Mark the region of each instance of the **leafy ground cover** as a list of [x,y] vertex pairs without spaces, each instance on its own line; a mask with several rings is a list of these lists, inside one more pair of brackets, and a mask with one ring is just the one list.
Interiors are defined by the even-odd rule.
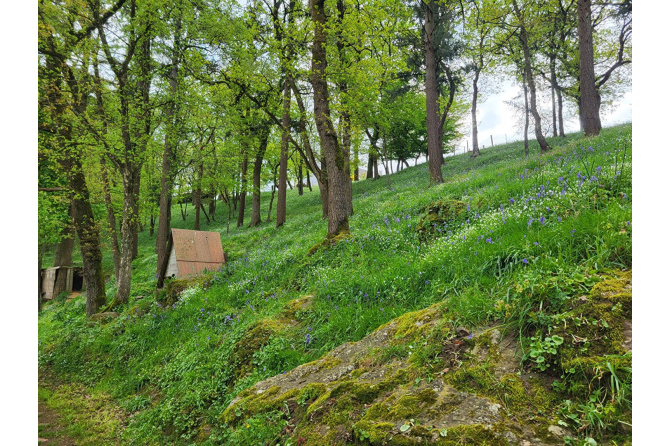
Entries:
[[[325,236],[327,223],[322,220],[318,192],[288,193],[288,223],[277,231],[271,223],[258,228],[232,228],[226,236],[226,221],[218,221],[203,229],[220,231],[230,261],[220,270],[188,284],[173,283],[154,298],[155,268],[154,239],[145,232],[140,234],[140,253],[134,265],[132,297],[145,296],[117,309],[119,318],[94,323],[84,317],[85,299],[59,300],[43,308],[39,323],[39,362],[61,379],[110,396],[129,416],[122,438],[131,444],[221,444],[292,444],[289,419],[281,409],[260,413],[239,425],[222,416],[236,396],[257,383],[318,359],[344,343],[358,341],[401,315],[442,303],[445,332],[494,325],[515,337],[520,351],[519,364],[554,380],[560,424],[574,432],[567,441],[579,444],[607,441],[623,444],[630,436],[630,352],[596,349],[598,334],[575,345],[568,333],[557,331],[557,319],[603,329],[607,322],[594,307],[591,317],[569,313],[577,300],[593,291],[601,277],[632,268],[631,125],[604,129],[599,138],[583,139],[576,135],[550,141],[554,148],[548,155],[524,158],[520,142],[491,148],[474,160],[465,155],[448,158],[443,168],[446,183],[428,188],[428,165],[412,167],[391,176],[391,189],[384,180],[365,180],[354,184],[354,215],[350,221],[352,236],[335,245],[312,250]],[[387,359],[407,356],[407,345],[400,343],[380,352]],[[192,228],[192,220],[181,221],[175,209],[174,227]],[[583,359],[590,348],[596,360],[586,366]],[[585,349],[578,356],[566,354],[567,349]],[[623,300],[614,311],[629,312]],[[363,435],[355,439],[363,444],[372,441]],[[424,351],[426,364],[430,362],[430,352]]]

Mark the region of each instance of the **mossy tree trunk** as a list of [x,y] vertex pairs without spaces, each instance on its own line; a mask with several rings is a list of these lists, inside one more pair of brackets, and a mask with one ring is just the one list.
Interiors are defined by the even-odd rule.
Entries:
[[316,125],[319,135],[322,151],[327,164],[328,184],[328,237],[334,237],[349,232],[349,224],[348,220],[349,210],[346,193],[345,176],[345,161],[331,117],[326,72],[327,62],[326,53],[327,27],[325,9],[325,0],[314,0],[310,3],[311,15],[314,25],[314,32],[312,52],[312,74],[311,81],[314,92],[314,112]]

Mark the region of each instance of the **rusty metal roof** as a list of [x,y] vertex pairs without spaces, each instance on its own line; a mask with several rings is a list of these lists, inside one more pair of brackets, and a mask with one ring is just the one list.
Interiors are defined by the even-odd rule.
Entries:
[[184,277],[201,273],[206,269],[212,271],[217,270],[225,261],[222,246],[220,234],[217,232],[200,231],[172,228],[172,247],[173,245],[177,263],[178,277]]

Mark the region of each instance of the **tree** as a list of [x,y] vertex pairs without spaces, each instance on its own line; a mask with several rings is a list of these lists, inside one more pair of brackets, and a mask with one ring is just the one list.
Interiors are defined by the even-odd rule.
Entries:
[[327,24],[325,9],[325,0],[313,0],[310,4],[311,16],[314,26],[312,54],[312,68],[313,72],[311,80],[314,93],[314,116],[322,148],[326,162],[328,178],[328,238],[332,238],[349,232],[349,206],[346,195],[344,154],[340,146],[331,116],[327,77],[326,79],[327,58],[326,54]]

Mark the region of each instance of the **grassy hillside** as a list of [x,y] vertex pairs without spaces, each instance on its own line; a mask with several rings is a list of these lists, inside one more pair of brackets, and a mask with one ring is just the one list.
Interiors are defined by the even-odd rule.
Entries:
[[[272,222],[259,228],[226,228],[224,208],[219,204],[217,221],[202,229],[220,231],[230,261],[223,269],[200,280],[170,284],[167,291],[154,298],[156,256],[153,251],[154,238],[140,233],[140,253],[134,267],[132,296],[146,296],[118,309],[119,318],[96,323],[84,319],[84,298],[46,304],[39,321],[39,363],[64,380],[86,386],[91,392],[108,394],[128,415],[128,425],[116,433],[122,444],[188,444],[200,442],[238,444],[292,444],[287,415],[280,411],[268,412],[234,425],[222,415],[236,395],[258,382],[314,360],[346,342],[358,341],[392,319],[441,302],[448,331],[495,325],[517,337],[525,367],[555,379],[562,423],[574,430],[575,444],[588,438],[625,440],[631,436],[619,423],[630,417],[630,353],[617,349],[595,352],[599,358],[613,352],[620,359],[616,373],[606,371],[595,384],[593,376],[554,359],[551,331],[558,320],[607,273],[632,269],[631,125],[605,129],[600,137],[586,140],[575,135],[551,140],[551,154],[524,159],[522,142],[486,149],[475,161],[464,155],[448,158],[443,168],[445,184],[428,188],[428,165],[417,166],[392,175],[390,190],[385,179],[355,182],[351,237],[308,256],[308,251],[325,237],[327,223],[322,220],[318,192],[289,191],[287,224],[277,231]],[[192,220],[182,221],[177,206],[173,227],[192,228]],[[400,346],[384,355],[408,356]],[[588,343],[574,344],[575,349],[589,349]],[[97,441],[82,434],[82,443]],[[608,385],[613,374],[619,387]],[[264,214],[269,199],[263,196]],[[108,297],[115,292],[110,281]],[[599,320],[583,322],[598,326]]]

